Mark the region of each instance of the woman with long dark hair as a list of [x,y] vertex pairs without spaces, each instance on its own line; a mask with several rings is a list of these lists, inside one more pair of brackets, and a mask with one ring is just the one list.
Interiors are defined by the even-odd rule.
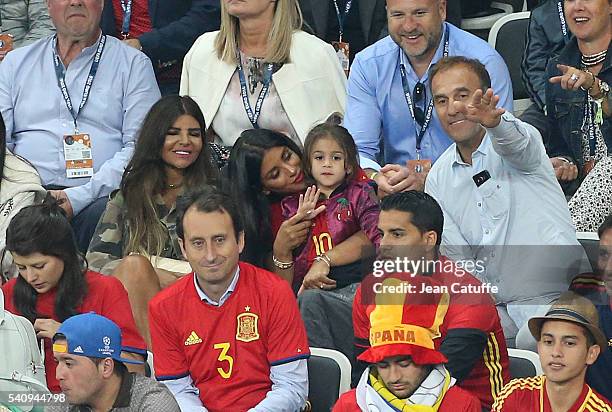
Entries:
[[5,235],[8,225],[17,212],[26,206],[36,203],[40,203],[47,193],[41,185],[40,177],[34,168],[25,160],[12,154],[7,148],[5,122],[0,114],[0,271],[0,284],[2,279],[6,280],[18,274],[13,264],[11,255],[5,252]]
[[219,148],[205,143],[205,121],[198,106],[190,97],[173,95],[164,97],[155,104],[145,118],[135,149],[134,154],[124,173],[119,191],[113,194],[98,224],[87,254],[90,267],[106,274],[112,274],[121,280],[128,291],[136,323],[145,340],[149,342],[147,311],[148,301],[160,290],[191,270],[183,259],[175,229],[176,222],[175,201],[184,191],[215,182],[218,175]]
[[[244,222],[245,242],[241,260],[268,268],[292,284],[294,277],[294,255],[298,253],[310,236],[314,218],[323,211],[325,207],[318,207],[308,214],[299,211],[293,216],[283,222],[281,203],[283,197],[303,192],[308,182],[303,171],[302,153],[295,143],[280,133],[263,129],[245,130],[232,149],[222,182],[240,207]],[[333,285],[322,285],[330,270],[318,270],[311,275],[319,280],[308,285],[302,284],[305,290],[300,295],[298,300],[300,311],[306,327],[310,346],[334,348],[351,357],[353,348],[352,341],[345,336],[352,335],[351,306],[357,283],[338,289]],[[363,258],[363,251],[371,247],[371,242],[363,231],[359,231],[326,252],[326,263],[330,269],[354,263]],[[337,341],[328,331],[332,328],[336,331],[335,336],[342,336],[342,341]],[[312,289],[312,284],[317,284],[316,289]]]
[[[39,338],[44,339],[46,376],[49,389],[54,392],[60,392],[59,384],[55,376],[55,365],[51,341],[62,322],[73,315],[93,311],[112,320],[121,327],[125,356],[142,360],[146,354],[146,345],[137,330],[132,316],[126,291],[117,279],[88,270],[86,261],[79,253],[72,228],[63,211],[52,197],[48,196],[42,204],[25,207],[13,218],[6,232],[6,248],[10,252],[19,271],[19,276],[2,286],[5,297],[6,308],[13,313],[24,316],[32,322]],[[142,366],[129,365],[133,371],[144,372]]]
[[[302,153],[299,147],[290,139],[280,133],[264,129],[251,129],[243,132],[232,148],[229,161],[224,174],[223,184],[240,206],[245,226],[245,247],[241,256],[242,260],[273,270],[291,283],[293,278],[293,251],[305,242],[312,225],[312,220],[321,209],[308,216],[299,213],[283,222],[280,204],[282,197],[304,191],[307,186],[302,169]],[[371,244],[363,232],[359,232],[328,252],[332,267],[355,262],[360,259],[362,248]]]

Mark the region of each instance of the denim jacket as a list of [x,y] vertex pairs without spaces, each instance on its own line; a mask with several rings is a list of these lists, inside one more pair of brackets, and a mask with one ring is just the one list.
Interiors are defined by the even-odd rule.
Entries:
[[[550,132],[546,146],[549,157],[566,156],[572,159],[578,164],[582,164],[582,154],[581,145],[582,133],[581,128],[583,123],[584,107],[587,92],[580,90],[574,91],[562,89],[560,85],[547,83],[546,93],[547,111],[550,127]],[[561,52],[559,56],[551,60],[547,67],[547,78],[560,75],[560,71],[555,65],[562,64],[580,68],[580,52],[575,38],[573,38]],[[597,77],[607,83],[612,85],[612,42],[609,46],[607,56],[602,68]],[[608,153],[612,153],[612,118],[605,116],[601,130],[608,149]]]

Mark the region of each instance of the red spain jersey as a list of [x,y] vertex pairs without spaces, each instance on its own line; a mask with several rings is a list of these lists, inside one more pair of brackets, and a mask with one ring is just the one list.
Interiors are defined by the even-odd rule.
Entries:
[[157,295],[149,304],[149,316],[156,378],[161,381],[177,379],[190,375],[199,392],[202,403],[211,412],[245,411],[261,402],[271,388],[270,367],[310,357],[305,330],[295,298],[288,283],[274,274],[241,261],[239,276],[235,290],[221,306],[213,306],[200,299],[195,287],[193,274],[184,277]]
[[[509,361],[505,338],[499,317],[491,296],[485,291],[481,293],[473,292],[483,284],[472,275],[459,268],[449,259],[442,255],[431,278],[440,284],[446,286],[450,295],[449,307],[440,329],[441,337],[434,340],[435,347],[448,358],[447,368],[458,381],[457,385],[477,396],[485,408],[489,408],[503,387],[509,380]],[[370,315],[375,308],[371,285],[378,280],[370,274],[357,289],[353,306],[353,323],[357,350],[369,347]],[[476,341],[485,343],[482,353],[469,354]],[[460,288],[472,287],[472,293],[462,292]],[[398,274],[392,276],[402,278],[411,274]],[[476,360],[470,364],[470,359]]]
[[[538,376],[526,378],[514,379],[505,386],[493,406],[492,412],[553,412],[549,400],[546,389],[546,380],[545,376]],[[612,412],[612,403],[604,397],[596,392],[585,383],[582,391],[573,405],[567,412]]]
[[[146,356],[146,346],[136,327],[129,302],[127,293],[120,281],[114,277],[102,275],[96,272],[88,271],[85,275],[88,290],[82,304],[76,309],[80,313],[87,313],[92,311],[110,319],[121,328],[123,351],[135,353]],[[45,365],[47,385],[51,392],[62,392],[55,374],[57,364],[54,358],[50,339],[44,339],[45,355]],[[54,308],[57,289],[53,289],[46,293],[37,295],[36,310],[40,318],[49,318],[59,322]],[[14,314],[21,315],[16,309],[13,300],[13,292],[16,279],[12,279],[1,287],[5,296],[5,308]]]

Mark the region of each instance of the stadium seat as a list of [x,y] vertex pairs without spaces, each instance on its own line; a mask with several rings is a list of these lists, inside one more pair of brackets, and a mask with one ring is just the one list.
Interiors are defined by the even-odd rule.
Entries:
[[508,348],[510,375],[512,379],[517,378],[522,378],[536,376],[543,374],[539,358],[537,353],[526,350]]
[[341,394],[350,390],[351,366],[349,359],[339,351],[329,349],[317,348],[310,348],[311,356],[308,361],[309,391],[309,400],[312,412],[317,412],[330,411]]
[[[493,26],[495,22],[504,16],[511,14],[513,11],[513,6],[504,2],[491,2],[489,6],[475,8],[475,10],[466,12],[465,7],[462,13],[461,28],[468,31],[477,31],[488,30]],[[474,8],[474,5],[469,6]],[[462,2],[466,4],[465,0]],[[469,5],[471,2],[467,2]]]
[[598,234],[594,232],[577,232],[577,236],[578,240],[585,250],[592,267],[595,268],[597,267],[597,263],[599,251],[599,241]]
[[514,108],[514,114],[518,117],[531,103],[529,97],[521,76],[521,64],[525,47],[526,39],[526,35],[528,28],[530,12],[519,12],[510,14],[499,19],[495,23],[491,28],[488,39],[489,44],[495,48],[505,61],[510,73],[513,88]]

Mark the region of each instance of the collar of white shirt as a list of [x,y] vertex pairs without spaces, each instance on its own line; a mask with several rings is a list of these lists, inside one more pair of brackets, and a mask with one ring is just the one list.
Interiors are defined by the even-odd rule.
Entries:
[[[480,144],[474,153],[479,153],[484,156],[486,156],[490,150],[491,142],[490,138],[487,131],[484,136]],[[453,166],[457,165],[468,166],[472,166],[465,162],[462,158],[458,148],[456,144],[454,145],[455,156],[452,164]]]
[[201,300],[206,302],[211,305],[216,306],[221,306],[230,296],[235,290],[239,277],[240,269],[238,265],[235,274],[228,288],[217,302],[208,297],[204,291],[200,287],[197,280],[197,276],[194,271],[193,277],[196,290]]

